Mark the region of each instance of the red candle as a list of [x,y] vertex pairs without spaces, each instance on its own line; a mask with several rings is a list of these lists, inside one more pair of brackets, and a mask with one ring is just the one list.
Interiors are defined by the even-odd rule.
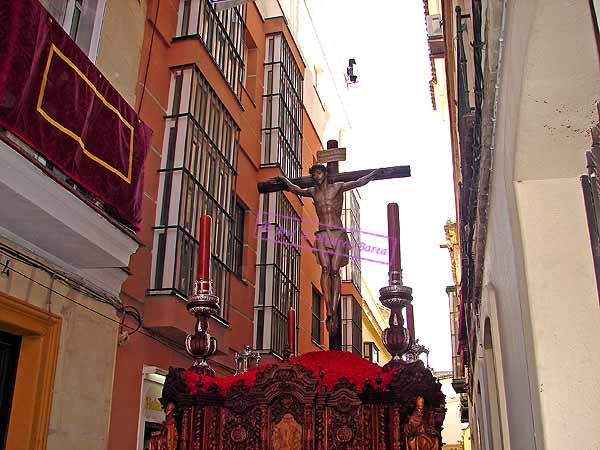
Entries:
[[389,265],[390,277],[390,283],[395,282],[402,282],[401,269],[400,231],[399,214],[398,203],[390,203],[387,205],[388,225]]
[[199,235],[198,271],[197,276],[198,280],[203,281],[210,281],[210,267],[211,255],[210,251],[211,229],[212,220],[210,216],[206,215],[200,216]]
[[407,327],[412,341],[414,342],[415,338],[414,316],[413,305],[409,303],[406,308]]
[[295,339],[296,325],[295,312],[294,308],[290,307],[288,313],[288,340],[289,350],[292,355],[295,354]]

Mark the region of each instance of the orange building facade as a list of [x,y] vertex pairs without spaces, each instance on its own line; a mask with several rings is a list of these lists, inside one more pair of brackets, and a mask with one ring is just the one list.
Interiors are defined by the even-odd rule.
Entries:
[[[144,188],[143,222],[137,236],[142,244],[131,260],[121,295],[124,304],[140,311],[144,326],[135,332],[136,324],[126,320],[124,330],[129,325],[135,329],[123,334],[117,351],[108,449],[132,448],[143,449],[149,434],[164,418],[158,399],[164,376],[169,367],[188,367],[192,364],[183,347],[186,335],[193,331],[195,319],[186,311],[186,302],[196,275],[199,215],[208,214],[213,217],[212,254],[213,292],[220,297],[220,313],[211,319],[209,333],[218,339],[218,351],[210,363],[219,377],[235,373],[234,355],[249,345],[261,354],[261,363],[281,359],[287,340],[287,311],[291,305],[297,312],[296,352],[303,353],[330,347],[324,325],[325,307],[320,291],[320,269],[310,247],[318,223],[312,203],[289,193],[258,194],[257,183],[282,174],[291,179],[308,173],[325,141],[338,136],[321,136],[304,103],[304,89],[314,87],[306,82],[307,64],[283,13],[266,19],[254,2],[217,13],[206,1],[152,0],[148,2],[135,105],[141,117],[154,131],[151,148],[147,155]],[[336,347],[361,354],[360,285],[359,263],[345,272],[341,304],[343,331]],[[355,200],[346,209],[359,208]]]
[[[147,436],[165,418],[159,401],[163,379],[169,367],[189,367],[192,363],[183,346],[187,334],[193,331],[195,319],[185,309],[197,269],[198,223],[201,214],[213,217],[212,270],[215,292],[221,299],[219,314],[211,320],[210,333],[218,339],[219,350],[210,363],[220,377],[235,373],[234,355],[248,345],[261,354],[261,363],[281,359],[287,340],[287,311],[291,305],[296,309],[298,354],[332,347],[361,354],[360,260],[354,258],[343,273],[339,342],[329,343],[325,327],[325,306],[320,293],[320,269],[311,248],[317,220],[312,202],[284,192],[259,195],[256,183],[281,174],[291,178],[306,175],[326,141],[343,135],[335,110],[326,93],[325,56],[299,41],[300,20],[288,17],[291,11],[282,0],[260,0],[217,13],[207,0],[26,0],[0,3],[9,39],[0,42],[0,54],[18,43],[33,57],[4,58],[3,73],[24,84],[20,90],[0,79],[0,202],[10,214],[0,215],[0,347],[5,348],[0,366],[0,398],[10,400],[0,414],[0,447],[15,448],[144,449]],[[36,120],[14,121],[14,98],[39,98],[42,77],[55,97],[42,98],[47,118],[37,114],[35,101],[25,112]],[[119,188],[130,186],[131,212],[114,195],[118,185],[108,178],[118,172],[108,161],[144,175],[142,190],[125,175]],[[360,229],[357,196],[348,192],[343,214],[348,228]],[[124,136],[122,123],[144,131],[138,153]],[[79,155],[73,165],[59,164],[63,155]],[[114,126],[104,115],[112,111],[122,114]],[[23,28],[41,37],[24,42]],[[51,130],[37,142],[34,138],[38,128]],[[23,133],[19,125],[37,124]],[[87,172],[77,165],[82,161],[89,166]],[[95,185],[84,182],[91,173]]]

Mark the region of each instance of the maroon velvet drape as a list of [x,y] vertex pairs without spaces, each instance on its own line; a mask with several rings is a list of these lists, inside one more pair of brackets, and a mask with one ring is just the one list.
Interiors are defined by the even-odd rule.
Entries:
[[16,135],[62,170],[67,175],[113,208],[124,220],[137,229],[140,223],[143,191],[143,167],[152,132],[137,116],[135,112],[37,0],[0,1],[0,125]]

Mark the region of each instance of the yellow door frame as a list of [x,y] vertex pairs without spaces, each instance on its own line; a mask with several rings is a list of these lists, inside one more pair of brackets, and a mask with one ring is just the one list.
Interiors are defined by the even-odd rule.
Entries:
[[14,297],[0,293],[0,330],[22,337],[7,437],[7,450],[42,450],[46,448],[52,401],[55,375],[60,338],[61,318],[49,312],[36,307]]

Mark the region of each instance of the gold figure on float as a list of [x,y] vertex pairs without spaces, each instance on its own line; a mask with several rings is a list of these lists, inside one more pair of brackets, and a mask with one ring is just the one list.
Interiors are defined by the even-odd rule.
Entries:
[[160,431],[151,432],[151,436],[149,441],[147,450],[176,450],[178,442],[178,435],[176,422],[174,416],[175,403],[169,402],[167,405],[165,412],[165,418]]
[[439,438],[436,432],[430,428],[426,422],[424,414],[424,399],[421,397],[417,397],[415,410],[411,416],[410,415],[408,421],[404,426],[404,432],[406,444],[406,450],[440,450],[440,443]]
[[274,450],[297,450],[302,448],[302,428],[300,424],[299,425],[290,413],[284,415],[281,421],[274,427],[272,440]]

